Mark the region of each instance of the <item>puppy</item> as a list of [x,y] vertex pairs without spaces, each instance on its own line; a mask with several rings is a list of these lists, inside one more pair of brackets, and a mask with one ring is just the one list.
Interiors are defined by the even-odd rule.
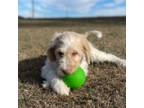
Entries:
[[88,74],[88,65],[92,62],[103,62],[107,61],[108,62],[112,62],[125,67],[126,66],[126,62],[125,60],[108,53],[106,53],[95,48],[94,47],[87,39],[88,36],[93,35],[97,36],[97,38],[101,38],[102,37],[102,33],[98,31],[94,31],[86,32],[85,34],[81,34],[74,32],[68,32],[70,31],[66,32],[55,33],[52,39],[49,44],[47,52],[47,58],[44,65],[41,70],[41,77],[45,79],[45,80],[42,85],[46,88],[46,87],[50,86],[55,92],[61,95],[69,95],[70,91],[70,88],[63,82],[62,78],[64,75],[71,74],[77,66],[79,66],[84,70],[86,77]]

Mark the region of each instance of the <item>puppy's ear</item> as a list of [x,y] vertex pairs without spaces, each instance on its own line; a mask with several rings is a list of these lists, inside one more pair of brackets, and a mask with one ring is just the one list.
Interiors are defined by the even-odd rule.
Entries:
[[57,36],[55,32],[54,36],[49,43],[47,53],[47,55],[50,61],[56,61],[55,51],[56,49],[56,44]]
[[53,37],[50,42],[48,46],[49,46],[47,51],[47,55],[50,61],[56,61],[55,51],[57,46],[56,47],[57,42],[62,34],[63,33],[57,32],[55,33],[54,33]]
[[50,61],[56,61],[55,51],[56,47],[54,46],[50,46],[47,51],[47,55]]
[[85,55],[87,63],[89,64],[90,62],[90,50],[89,43],[87,39],[83,37],[82,41],[82,45],[83,51]]

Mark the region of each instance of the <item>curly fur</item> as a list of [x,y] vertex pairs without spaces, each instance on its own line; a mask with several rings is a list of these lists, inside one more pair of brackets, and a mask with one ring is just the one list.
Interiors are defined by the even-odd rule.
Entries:
[[78,66],[80,66],[84,71],[86,76],[88,73],[88,66],[90,63],[91,62],[104,62],[106,61],[115,63],[119,65],[126,66],[126,64],[125,60],[108,53],[106,53],[95,48],[87,39],[88,36],[90,35],[94,35],[100,38],[102,37],[102,33],[98,31],[91,31],[89,32],[84,33],[86,34],[81,34],[74,32],[65,32],[55,33],[49,44],[49,46],[47,52],[47,58],[45,62],[45,65],[43,66],[41,72],[42,70],[41,75],[45,80],[43,83],[43,87],[47,88],[48,87],[50,86],[55,92],[61,95],[69,95],[70,89],[63,81],[62,78],[65,74],[71,74],[74,69]]

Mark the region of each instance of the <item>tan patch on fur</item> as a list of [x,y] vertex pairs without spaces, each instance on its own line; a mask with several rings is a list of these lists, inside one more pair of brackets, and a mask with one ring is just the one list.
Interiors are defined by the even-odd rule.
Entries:
[[87,61],[89,65],[90,61],[90,49],[88,40],[84,37],[81,37],[81,43],[83,50],[84,53]]

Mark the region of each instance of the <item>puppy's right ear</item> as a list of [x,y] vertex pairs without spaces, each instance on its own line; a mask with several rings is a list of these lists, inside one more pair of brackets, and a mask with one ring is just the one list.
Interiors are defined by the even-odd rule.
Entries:
[[56,61],[55,51],[56,47],[54,46],[49,46],[48,50],[47,51],[47,55],[49,59],[49,60],[53,62],[54,61]]
[[57,32],[55,33],[54,33],[53,37],[50,42],[48,46],[49,46],[47,51],[47,55],[50,61],[56,61],[55,51],[57,47],[57,43],[59,39],[59,37],[63,34],[61,32]]

